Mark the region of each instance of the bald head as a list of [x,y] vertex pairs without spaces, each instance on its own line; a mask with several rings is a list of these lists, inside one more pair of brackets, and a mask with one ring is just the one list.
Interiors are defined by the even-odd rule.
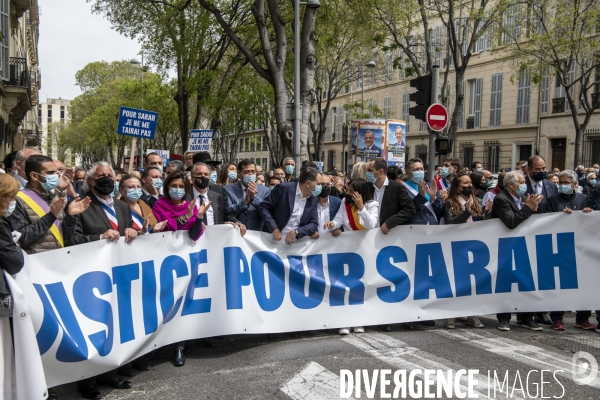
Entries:
[[19,151],[16,156],[14,162],[17,172],[21,178],[27,180],[25,172],[25,164],[28,158],[32,155],[36,155],[43,154],[36,148],[30,147],[26,147]]

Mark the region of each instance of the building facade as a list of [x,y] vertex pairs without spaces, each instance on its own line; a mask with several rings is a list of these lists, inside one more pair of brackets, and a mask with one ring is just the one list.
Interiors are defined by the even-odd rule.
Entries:
[[39,104],[38,111],[38,123],[41,128],[41,142],[40,144],[42,152],[50,157],[64,159],[65,164],[74,165],[74,160],[70,160],[69,152],[61,148],[59,140],[60,133],[66,128],[69,121],[69,107],[71,100],[63,99],[59,97],[58,99],[47,98],[45,102]]
[[0,157],[4,157],[6,153],[20,149],[26,146],[41,147],[41,131],[38,122],[39,92],[41,85],[41,76],[39,70],[38,50],[39,30],[39,9],[37,0],[0,0],[0,31],[1,35],[0,52]]

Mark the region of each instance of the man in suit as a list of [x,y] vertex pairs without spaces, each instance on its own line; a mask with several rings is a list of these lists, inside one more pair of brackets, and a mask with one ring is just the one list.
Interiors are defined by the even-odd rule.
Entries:
[[[88,172],[84,184],[86,194],[91,200],[89,207],[80,214],[73,216],[66,213],[63,222],[64,227],[63,232],[66,246],[70,246],[105,239],[112,241],[117,240],[123,236],[128,243],[135,239],[139,233],[133,228],[133,223],[129,206],[125,203],[120,201],[114,201],[112,194],[114,190],[114,172],[110,164],[103,162],[96,162]],[[119,379],[114,370],[96,377],[97,382],[118,389],[130,389],[132,385],[131,381]],[[103,396],[97,389],[93,378],[88,378],[77,382],[82,396],[87,399],[99,399]]]
[[258,204],[270,193],[270,189],[263,185],[258,185],[255,183],[256,179],[256,167],[254,162],[248,159],[244,159],[237,165],[238,182],[223,187],[225,194],[227,204],[239,221],[245,225],[247,229],[255,231],[262,231],[263,223],[259,215],[257,208]]
[[283,237],[286,244],[291,246],[295,241],[318,231],[317,196],[322,192],[322,176],[317,169],[309,167],[302,172],[297,182],[286,182],[274,188],[257,207],[264,224],[263,231],[271,233],[274,241],[280,241]]
[[287,157],[282,160],[281,166],[285,174],[284,179],[282,182],[289,182],[293,180],[294,179],[295,165],[295,161],[292,157]]
[[317,211],[319,219],[318,224],[318,231],[312,234],[310,238],[317,239],[321,236],[331,236],[331,230],[325,227],[326,223],[333,220],[339,209],[341,204],[341,199],[330,194],[332,189],[332,185],[331,176],[324,174],[322,177],[322,188],[321,192],[318,196]]
[[422,160],[417,157],[406,162],[405,167],[405,173],[409,179],[404,184],[409,197],[413,200],[415,207],[416,213],[408,224],[415,225],[438,225],[440,220],[444,215],[445,211],[445,207],[439,194],[435,183],[427,187],[424,177],[424,169]]
[[374,134],[371,130],[367,130],[364,135],[365,148],[360,149],[361,156],[366,160],[382,156],[382,149],[374,144],[375,139]]
[[217,182],[217,168],[221,163],[221,161],[213,160],[211,157],[209,152],[203,151],[204,152],[199,152],[193,155],[193,163],[192,172],[196,164],[202,163],[208,166],[210,170],[209,182],[209,190],[218,193],[221,197],[225,198],[225,194],[222,186],[216,184],[210,183],[211,182]]
[[399,225],[409,223],[416,214],[416,209],[414,203],[410,198],[405,187],[401,184],[393,181],[389,181],[387,177],[387,162],[381,158],[376,158],[369,163],[367,169],[367,180],[373,184],[373,198],[379,203],[381,232],[384,234],[389,234],[390,230]]
[[161,170],[157,166],[153,166],[145,169],[142,176],[142,196],[141,198],[151,209],[159,198],[162,197],[161,191],[163,184],[163,175]]
[[[527,194],[538,194],[543,196],[535,214],[539,214],[547,212],[547,207],[549,199],[558,193],[557,186],[553,182],[546,179],[547,170],[544,158],[538,155],[534,155],[528,159],[527,164],[526,176],[527,190]],[[542,312],[537,312],[535,316],[538,322],[545,325],[552,325],[553,323],[546,313]]]
[[192,169],[191,174],[193,182],[192,192],[188,197],[188,201],[196,201],[198,208],[201,201],[205,204],[211,204],[207,211],[203,216],[203,221],[206,226],[223,224],[227,223],[240,228],[241,235],[244,236],[246,229],[245,225],[240,222],[226,202],[224,197],[209,188],[209,183],[211,171],[208,165],[200,162],[195,164]]
[[[492,218],[499,218],[508,229],[514,229],[527,219],[537,212],[543,196],[539,194],[527,194],[526,180],[521,171],[512,171],[507,173],[504,179],[504,185],[505,189],[496,195],[493,202],[492,213]],[[533,312],[521,313],[521,325],[526,328],[537,331],[544,329],[535,321]],[[499,323],[498,330],[505,331],[510,331],[509,322],[511,318],[511,313],[499,313],[497,316]]]

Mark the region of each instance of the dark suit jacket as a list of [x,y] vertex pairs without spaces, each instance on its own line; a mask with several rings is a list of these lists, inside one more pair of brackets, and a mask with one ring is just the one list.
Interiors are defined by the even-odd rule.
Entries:
[[[286,182],[275,187],[263,201],[257,207],[264,224],[263,231],[270,233],[277,229],[283,230],[287,224],[293,211],[297,186],[300,184],[296,182]],[[317,196],[309,196],[307,200],[299,226],[297,229],[298,234],[297,239],[310,235],[318,230]]]
[[432,212],[426,205],[428,201],[425,197],[418,193],[415,196],[407,187],[407,194],[413,201],[415,206],[416,212],[415,214],[408,224],[413,225],[438,225],[440,220],[445,215],[445,207],[439,191],[437,191],[435,199],[431,202],[430,201]]
[[492,213],[492,218],[499,218],[504,223],[507,228],[512,229],[516,228],[521,223],[531,216],[533,212],[528,206],[523,203],[520,211],[518,207],[510,193],[505,189],[496,195],[493,202]]
[[590,198],[589,201],[590,207],[594,210],[600,210],[600,184],[597,184],[591,192]]
[[[552,182],[546,179],[544,179],[542,183],[542,192],[543,198],[541,202],[538,206],[537,212],[535,214],[543,213],[547,212],[546,209],[549,199],[553,196],[558,193],[556,185]],[[532,186],[532,182],[529,176],[526,176],[527,190],[527,194],[533,194],[535,193]]]
[[223,186],[223,188],[227,205],[232,211],[236,218],[245,225],[248,230],[258,231],[262,231],[263,223],[256,208],[271,191],[263,185],[257,185],[257,193],[252,201],[247,206],[245,203],[245,198],[243,184],[238,181],[237,183]]
[[142,193],[141,200],[145,202],[151,209],[152,207],[153,209],[154,205],[158,199],[157,198],[153,196],[148,194]]
[[[69,206],[65,207],[65,215],[63,224],[70,229],[63,229],[63,233],[65,241],[65,246],[70,246],[100,240],[101,235],[108,230],[113,228],[100,202],[91,190],[83,196],[91,198],[91,203],[87,210],[80,214],[75,216],[69,215],[67,211]],[[129,206],[125,203],[120,201],[114,201],[114,208],[117,216],[119,235],[124,236],[125,229],[134,227]]]
[[[1,269],[13,275],[18,273],[24,267],[24,259],[23,252],[20,247],[17,246],[13,239],[12,234],[13,229],[9,221],[2,217],[0,217],[0,269]],[[9,289],[3,273],[0,277],[0,294],[11,294]]]
[[[208,200],[212,202],[211,206],[213,211],[215,225],[223,224],[226,222],[232,222],[234,223],[239,222],[235,216],[232,210],[227,206],[225,198],[210,188],[207,192]],[[187,201],[191,201],[194,200],[193,195],[193,190],[187,198]],[[215,186],[220,188],[219,186],[215,185]]]
[[[394,181],[389,181],[388,185],[385,189],[381,204],[379,206],[380,227],[384,222],[390,230],[391,229],[402,224],[408,224],[416,214],[416,209],[413,201],[409,196],[407,191],[403,184],[398,183]],[[375,191],[374,186],[371,186],[371,192],[373,196]]]
[[[340,198],[333,196],[329,195],[330,213],[330,220],[332,221],[337,213],[339,209],[342,202]],[[329,221],[325,221],[322,223],[324,223]]]

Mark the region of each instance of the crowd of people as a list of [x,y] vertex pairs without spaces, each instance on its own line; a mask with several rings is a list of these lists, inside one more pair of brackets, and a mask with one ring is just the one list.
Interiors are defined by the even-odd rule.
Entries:
[[[304,160],[297,175],[294,159],[286,158],[273,171],[265,171],[252,160],[246,159],[236,164],[213,160],[208,152],[186,153],[183,161],[170,161],[164,169],[162,157],[155,153],[147,154],[142,172],[125,173],[106,162],[96,162],[88,170],[66,168],[62,161],[49,158],[33,147],[6,155],[0,181],[0,268],[11,274],[18,273],[23,266],[22,252],[33,254],[99,240],[115,241],[123,237],[128,242],[134,241],[137,236],[167,231],[187,231],[191,240],[198,240],[208,225],[229,224],[243,237],[248,230],[267,232],[274,239],[292,247],[298,240],[316,240],[327,235],[337,239],[346,231],[378,229],[385,235],[393,235],[396,227],[403,225],[462,224],[497,218],[510,230],[535,214],[556,212],[573,213],[600,210],[600,187],[597,183],[598,165],[561,171],[555,168],[550,174],[543,157],[535,156],[517,163],[514,171],[501,170],[497,175],[483,169],[481,162],[474,162],[470,168],[463,168],[459,159],[447,158],[442,164],[431,169],[433,177],[429,184],[427,167],[422,160],[416,158],[406,161],[404,170],[379,158],[354,164],[349,178],[340,171],[319,172],[315,163]],[[117,370],[77,382],[83,398],[98,399],[102,396],[96,385],[106,385],[119,389],[130,389],[133,383],[118,376],[131,374],[131,368],[149,370],[150,353]],[[536,331],[547,325],[558,331],[564,330],[563,311],[545,311],[517,314],[517,325]],[[577,311],[575,327],[600,332],[590,321],[591,310]],[[173,360],[176,366],[184,366],[190,345],[182,342],[175,345]],[[497,330],[510,331],[511,313],[499,313]],[[476,315],[462,319],[469,326],[480,328],[485,327]],[[11,295],[3,277],[0,281],[0,301]],[[454,329],[457,321],[449,314],[444,327]],[[214,341],[202,338],[201,345],[211,348],[216,346]],[[414,323],[402,323],[403,329],[414,330]],[[340,335],[347,335],[352,330],[348,327],[339,330]],[[354,326],[354,333],[364,333],[364,327]],[[382,325],[379,329],[391,331],[391,325]],[[435,325],[435,321],[422,321],[426,325]]]

